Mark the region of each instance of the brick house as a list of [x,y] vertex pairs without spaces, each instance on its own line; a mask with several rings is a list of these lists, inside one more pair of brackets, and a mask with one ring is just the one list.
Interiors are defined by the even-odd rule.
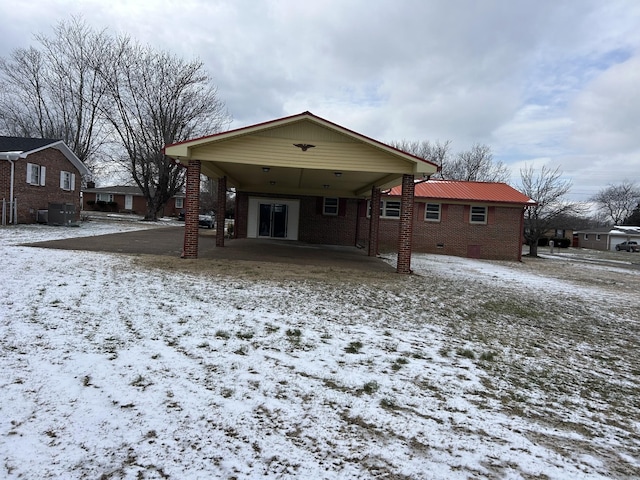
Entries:
[[[108,211],[122,213],[131,213],[144,215],[147,211],[147,202],[140,188],[135,186],[118,186],[96,187],[89,183],[88,188],[83,189],[83,209],[90,211]],[[184,193],[171,198],[160,213],[160,216],[177,216],[184,208]]]
[[[186,215],[184,253],[185,258],[197,258],[198,240],[197,226],[199,179],[201,174],[218,180],[218,205],[224,205],[227,185],[236,188],[234,238],[295,240],[311,243],[364,247],[368,255],[375,256],[381,250],[398,252],[398,273],[409,273],[411,253],[417,251],[481,258],[520,260],[522,248],[524,208],[535,202],[504,183],[424,181],[437,171],[436,165],[330,122],[307,112],[301,114],[184,142],[165,147],[165,154],[187,167]],[[218,228],[216,246],[224,246],[224,232]]]
[[39,220],[37,212],[48,211],[51,205],[56,208],[63,206],[65,210],[65,220],[78,221],[80,214],[80,191],[82,179],[90,173],[87,168],[66,145],[62,140],[0,136],[0,197],[3,201],[1,215],[4,224],[11,223],[34,223]]
[[[530,198],[505,183],[431,180],[416,184],[415,191],[413,242],[414,251],[458,256],[472,258],[520,261],[522,252],[524,211],[525,207],[534,203]],[[400,190],[397,186],[383,196],[381,211],[379,243],[381,250],[393,250],[394,244],[393,239],[397,232],[397,220]]]

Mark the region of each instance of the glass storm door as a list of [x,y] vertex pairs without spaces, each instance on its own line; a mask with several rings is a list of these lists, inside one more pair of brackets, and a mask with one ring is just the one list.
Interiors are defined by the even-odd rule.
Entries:
[[288,206],[283,204],[265,204],[261,203],[259,206],[259,222],[258,237],[280,238],[287,238]]
[[131,195],[126,195],[125,198],[125,210],[132,210],[133,208],[133,196]]

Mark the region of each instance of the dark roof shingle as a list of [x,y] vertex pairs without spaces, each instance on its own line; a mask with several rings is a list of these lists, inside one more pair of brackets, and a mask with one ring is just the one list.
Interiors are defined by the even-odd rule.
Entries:
[[20,137],[0,136],[0,151],[6,152],[15,151],[22,151],[27,152],[41,148],[51,144],[59,142],[61,140],[53,139],[31,138]]

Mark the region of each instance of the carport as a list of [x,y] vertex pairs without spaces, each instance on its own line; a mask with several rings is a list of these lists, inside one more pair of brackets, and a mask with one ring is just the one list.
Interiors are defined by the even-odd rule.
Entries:
[[[218,211],[226,211],[226,188],[235,188],[237,198],[244,199],[243,209],[236,208],[236,236],[242,238],[265,238],[297,241],[301,216],[309,214],[301,209],[301,199],[315,198],[326,206],[329,200],[352,199],[370,199],[368,256],[376,256],[381,192],[394,186],[402,185],[398,235],[398,273],[410,273],[415,178],[426,178],[437,171],[436,165],[323,119],[308,112],[167,146],[164,153],[187,168],[184,242],[183,257],[198,258],[198,224],[200,181],[201,174],[218,181]],[[216,247],[224,247],[224,229],[217,228]]]

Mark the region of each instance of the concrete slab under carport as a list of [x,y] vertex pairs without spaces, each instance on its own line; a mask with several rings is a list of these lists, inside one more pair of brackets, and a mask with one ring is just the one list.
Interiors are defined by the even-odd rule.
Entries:
[[[226,239],[224,247],[216,247],[215,230],[199,229],[199,259],[216,259],[234,261],[250,261],[270,263],[304,265],[324,267],[335,267],[372,273],[393,273],[395,268],[378,258],[368,256],[365,250],[353,247],[309,244],[295,241],[264,239]],[[26,244],[33,247],[116,253],[134,255],[157,255],[177,258],[181,255],[184,236],[184,227],[169,227],[167,228],[154,228],[129,232],[87,237],[81,237]]]

